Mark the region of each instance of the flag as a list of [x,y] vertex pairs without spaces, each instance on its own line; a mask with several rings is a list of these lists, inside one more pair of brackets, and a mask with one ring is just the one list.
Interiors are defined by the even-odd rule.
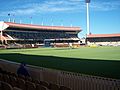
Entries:
[[7,15],[10,16],[10,13]]
[[85,0],[86,3],[90,3],[90,0]]

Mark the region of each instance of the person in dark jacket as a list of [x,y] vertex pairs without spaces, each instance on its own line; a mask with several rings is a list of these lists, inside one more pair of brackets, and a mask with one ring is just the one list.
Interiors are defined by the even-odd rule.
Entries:
[[25,63],[21,63],[20,67],[18,68],[17,73],[19,75],[24,75],[25,77],[29,77],[30,75],[25,67],[27,65]]

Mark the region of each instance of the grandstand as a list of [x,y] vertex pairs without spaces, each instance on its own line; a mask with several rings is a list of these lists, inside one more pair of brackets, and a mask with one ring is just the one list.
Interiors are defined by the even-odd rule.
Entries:
[[56,26],[47,26],[37,25],[27,24],[23,24],[8,22],[3,22],[8,25],[8,29],[7,27],[6,29],[2,31],[3,33],[1,38],[0,38],[2,42],[0,43],[2,44],[6,44],[6,45],[10,44],[8,45],[15,43],[24,45],[22,44],[34,44],[31,46],[37,45],[35,44],[39,45],[48,44],[48,46],[52,44],[53,46],[53,43],[67,43],[65,44],[72,43],[78,43],[79,39],[78,39],[77,35],[81,30],[81,28],[79,27],[72,27]]
[[[44,87],[44,90],[120,90],[120,82],[119,75],[120,77],[119,66],[119,47],[110,47],[108,48],[104,47],[96,48],[82,47],[79,49],[66,49],[57,48],[59,49],[49,48],[26,49],[1,50],[0,53],[0,70],[3,72],[0,72],[0,90],[5,90],[9,86],[9,90],[16,90],[17,87],[18,89],[19,90],[43,90],[40,86]],[[7,29],[1,31],[1,35],[0,40],[2,45],[6,46],[8,48],[21,48],[25,47],[26,48],[31,46],[32,47],[36,47],[42,44],[46,46],[51,46],[51,45],[60,47],[64,45],[65,47],[72,44],[78,44],[79,39],[78,39],[77,34],[81,31],[81,27],[74,27],[52,26],[43,26],[39,25],[23,24],[8,22],[3,22],[8,25]],[[107,42],[109,44],[117,43],[117,46],[120,42],[120,35],[118,34],[108,34],[100,35],[92,34],[87,36],[87,43],[90,44],[95,44],[102,45]],[[27,68],[29,71],[31,76],[30,78],[22,76],[17,75],[16,72],[19,65],[21,61],[23,61],[27,63]],[[83,40],[85,40],[84,37]],[[97,76],[92,76],[95,75]]]
[[120,34],[119,33],[117,34],[93,34],[87,35],[87,43],[88,45],[93,44],[99,45],[102,46],[120,46]]

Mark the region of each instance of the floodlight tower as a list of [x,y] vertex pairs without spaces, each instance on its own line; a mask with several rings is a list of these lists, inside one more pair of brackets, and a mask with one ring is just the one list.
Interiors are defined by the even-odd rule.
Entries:
[[90,0],[85,0],[86,4],[86,9],[87,7],[86,11],[87,13],[86,17],[87,15],[87,35],[91,34],[90,33],[90,17],[89,10],[89,6]]

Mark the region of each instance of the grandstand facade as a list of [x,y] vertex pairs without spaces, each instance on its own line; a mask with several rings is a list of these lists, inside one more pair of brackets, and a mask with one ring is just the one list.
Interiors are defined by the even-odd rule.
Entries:
[[93,44],[104,46],[120,46],[120,33],[116,34],[93,34],[87,35],[87,39],[86,40],[88,45]]
[[81,28],[79,27],[72,27],[56,26],[45,26],[37,25],[27,24],[23,24],[8,22],[3,22],[8,25],[8,26],[9,27],[4,30],[2,30],[2,37],[0,39],[1,39],[1,43],[6,44],[16,43],[23,44],[44,44],[45,40],[46,41],[50,43],[52,42],[53,43],[78,43],[79,40],[77,35],[81,30]]

